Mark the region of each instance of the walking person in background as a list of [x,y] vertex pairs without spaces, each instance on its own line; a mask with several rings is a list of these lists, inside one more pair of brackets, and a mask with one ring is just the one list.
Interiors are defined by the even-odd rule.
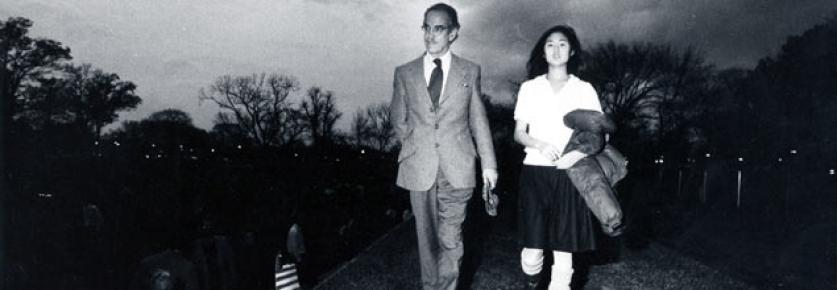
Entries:
[[569,289],[573,272],[572,253],[595,249],[594,226],[588,207],[568,177],[565,169],[586,156],[578,151],[562,152],[574,131],[565,126],[563,120],[564,115],[576,109],[602,111],[597,94],[592,86],[574,75],[579,67],[582,52],[580,43],[573,29],[567,26],[555,26],[546,31],[534,46],[527,64],[528,80],[521,85],[514,113],[516,122],[514,140],[524,146],[526,154],[521,171],[519,189],[519,229],[523,248],[521,252],[521,267],[527,278],[528,290],[537,287],[543,265],[545,249],[552,251],[554,260],[549,289]]
[[481,164],[483,181],[493,189],[498,179],[497,168],[490,129],[484,106],[480,98],[480,66],[451,53],[450,46],[458,38],[459,24],[456,10],[449,5],[438,3],[425,10],[423,28],[426,52],[418,58],[396,68],[394,75],[394,88],[391,104],[391,120],[401,147],[398,158],[397,185],[410,191],[410,201],[416,224],[422,284],[423,289],[455,289],[458,282],[461,261],[464,253],[462,239],[462,224],[465,219],[466,206],[477,184],[475,178],[477,156]]

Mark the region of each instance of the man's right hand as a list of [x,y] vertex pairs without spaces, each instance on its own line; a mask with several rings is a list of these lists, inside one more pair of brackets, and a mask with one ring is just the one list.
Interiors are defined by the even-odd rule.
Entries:
[[483,179],[484,184],[488,185],[490,189],[494,189],[496,187],[499,175],[496,169],[484,169],[482,173]]

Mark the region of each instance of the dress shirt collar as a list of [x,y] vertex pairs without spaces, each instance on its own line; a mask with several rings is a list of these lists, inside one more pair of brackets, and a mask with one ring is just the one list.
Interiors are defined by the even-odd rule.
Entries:
[[[429,77],[432,71],[436,67],[432,60],[436,59],[428,53],[425,53],[423,62],[424,64],[424,68],[426,77],[429,81]],[[450,50],[449,50],[439,58],[442,62],[442,70],[446,80],[451,63],[452,58],[452,54]]]

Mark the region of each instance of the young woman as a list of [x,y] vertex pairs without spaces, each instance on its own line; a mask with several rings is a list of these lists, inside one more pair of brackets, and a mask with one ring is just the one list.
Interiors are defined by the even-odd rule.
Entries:
[[532,51],[527,66],[529,80],[521,85],[514,114],[516,124],[514,137],[515,141],[525,146],[526,155],[521,172],[519,190],[519,219],[522,246],[521,263],[523,271],[528,277],[529,287],[537,285],[543,264],[545,250],[553,251],[554,261],[549,289],[568,289],[573,272],[571,253],[595,249],[593,220],[587,206],[567,176],[566,169],[586,155],[577,151],[561,152],[571,138],[572,130],[563,124],[564,115],[576,109],[584,109],[602,111],[597,94],[591,85],[572,74],[577,71],[582,51],[578,38],[571,27],[559,25],[551,28],[542,35]]

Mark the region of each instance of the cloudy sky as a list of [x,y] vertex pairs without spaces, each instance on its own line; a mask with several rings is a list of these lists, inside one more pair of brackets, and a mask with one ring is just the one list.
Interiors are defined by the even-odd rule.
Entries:
[[[0,0],[0,17],[23,16],[35,21],[30,35],[57,40],[70,47],[75,63],[89,63],[137,84],[143,103],[138,109],[121,115],[121,120],[141,119],[156,111],[173,107],[188,112],[199,127],[210,129],[217,107],[198,101],[198,91],[219,76],[274,72],[297,76],[303,88],[298,97],[310,86],[317,85],[335,92],[345,128],[355,111],[373,103],[388,102],[391,93],[392,73],[395,66],[418,57],[423,51],[420,27],[424,10],[437,1],[326,0]],[[837,13],[837,0],[633,0],[474,0],[470,1],[445,1],[459,10],[462,27],[454,52],[483,65],[484,91],[501,100],[509,100],[508,81],[522,79],[527,54],[539,34],[554,24],[568,24],[576,28],[583,46],[589,47],[605,41],[669,43],[678,48],[692,46],[702,51],[709,62],[721,68],[734,67],[752,68],[760,58],[774,54],[788,36],[800,33]]]

